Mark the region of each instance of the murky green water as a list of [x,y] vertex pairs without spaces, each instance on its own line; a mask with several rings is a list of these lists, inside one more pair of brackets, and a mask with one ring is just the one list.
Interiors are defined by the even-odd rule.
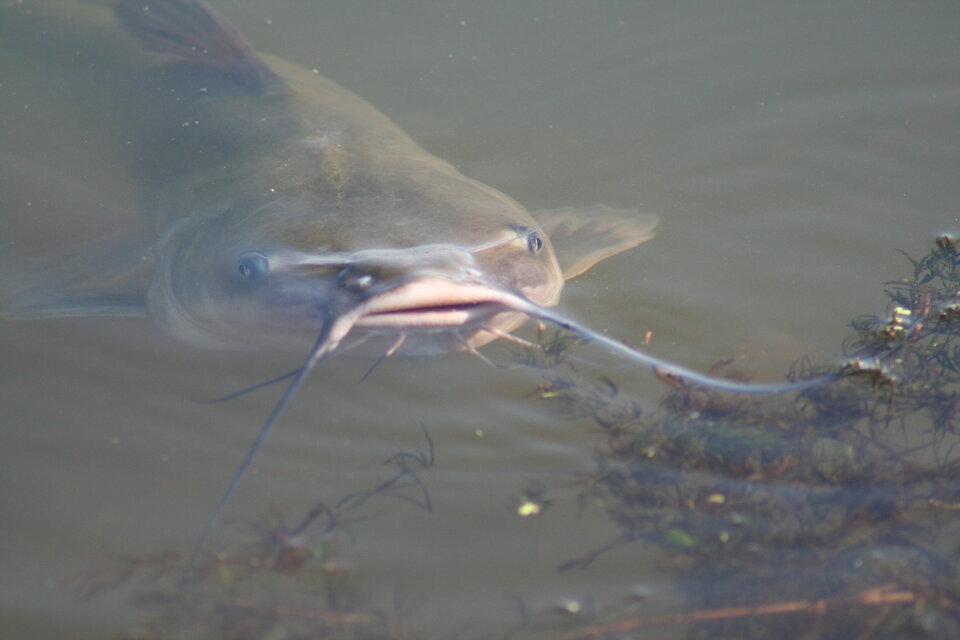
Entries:
[[[639,344],[652,331],[651,351],[703,370],[723,358],[747,356],[742,365],[763,380],[780,378],[798,355],[833,363],[856,315],[884,310],[883,281],[908,275],[910,267],[896,249],[922,256],[938,233],[958,230],[960,57],[956,34],[960,11],[953,3],[647,3],[289,2],[264,4],[246,0],[217,3],[257,48],[318,70],[374,103],[430,151],[535,209],[601,203],[662,216],[658,238],[582,277],[567,288],[561,307],[596,328]],[[397,450],[425,449],[424,427],[435,443],[436,465],[416,474],[431,498],[432,510],[382,495],[351,512],[350,537],[338,532],[329,539],[359,599],[391,613],[400,600],[409,637],[490,637],[576,600],[584,611],[621,607],[642,593],[630,616],[684,610],[684,594],[662,548],[642,541],[605,553],[583,570],[559,572],[558,567],[613,540],[622,530],[600,506],[581,503],[577,474],[594,470],[594,452],[605,437],[591,421],[560,418],[546,402],[526,397],[542,380],[534,370],[494,370],[468,355],[412,362],[387,362],[364,384],[356,383],[370,364],[345,358],[321,366],[262,451],[210,545],[224,550],[254,538],[236,519],[254,519],[272,505],[294,522],[319,501],[331,504],[393,475],[395,468],[381,464]],[[143,320],[67,319],[4,326],[0,336],[4,444],[0,469],[0,623],[9,637],[117,637],[148,624],[151,608],[131,604],[131,596],[154,588],[170,590],[171,577],[146,586],[138,575],[118,590],[81,602],[68,586],[97,581],[88,570],[114,567],[111,557],[187,550],[276,396],[272,388],[223,405],[199,403],[289,370],[297,358],[201,351],[175,343]],[[48,159],[56,169],[75,167],[94,190],[75,206],[91,223],[65,219],[48,235],[19,239],[22,225],[5,214],[2,242],[11,252],[25,242],[44,249],[69,236],[121,225],[127,211],[94,140],[90,154]],[[70,101],[21,114],[9,86],[2,78],[2,136],[35,129],[38,147],[55,144],[40,134],[70,125]],[[602,370],[650,410],[666,389],[645,371],[618,370]],[[4,162],[3,210],[24,215],[15,172]],[[533,488],[552,501],[540,517],[519,517],[516,508]],[[46,198],[66,212],[64,183],[53,179]],[[252,590],[268,596],[277,588],[264,571]],[[110,185],[112,201],[97,199],[99,185]]]

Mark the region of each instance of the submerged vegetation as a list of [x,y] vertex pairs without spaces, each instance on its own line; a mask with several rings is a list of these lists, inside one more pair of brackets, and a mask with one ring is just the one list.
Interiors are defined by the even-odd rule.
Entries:
[[136,557],[117,557],[105,566],[77,575],[68,582],[79,600],[122,589],[134,591],[134,605],[152,612],[144,628],[123,637],[127,640],[148,640],[183,636],[235,640],[262,638],[351,638],[355,640],[406,637],[401,623],[416,604],[397,596],[388,608],[370,601],[353,578],[350,556],[354,528],[371,517],[370,503],[387,499],[402,501],[424,511],[432,511],[430,495],[417,473],[434,465],[433,439],[424,431],[428,450],[397,451],[383,463],[392,472],[372,488],[348,494],[332,504],[319,503],[295,523],[290,523],[281,511],[272,507],[257,518],[237,524],[245,541],[228,551],[206,554],[189,577],[184,573],[185,555],[173,551]]
[[[541,370],[543,381],[532,394],[602,427],[594,472],[581,478],[582,497],[615,523],[620,537],[601,548],[580,550],[558,570],[585,570],[600,554],[656,553],[687,599],[685,610],[652,618],[627,605],[587,614],[572,602],[563,616],[525,615],[518,626],[505,620],[497,637],[563,639],[636,637],[642,628],[681,627],[689,638],[772,638],[863,639],[960,637],[960,248],[944,236],[923,260],[911,260],[913,276],[886,284],[891,306],[886,317],[864,316],[852,321],[854,333],[843,346],[846,361],[839,381],[785,396],[755,397],[712,391],[663,376],[670,389],[657,408],[643,407],[607,377],[586,374],[568,356],[581,340],[567,332],[554,333],[523,353],[524,362]],[[170,554],[120,559],[114,567],[80,576],[75,586],[84,597],[123,587],[136,588],[138,602],[158,612],[140,638],[168,637],[184,626],[216,638],[413,638],[401,623],[410,608],[398,603],[385,608],[366,601],[346,560],[351,525],[358,526],[370,501],[397,497],[429,511],[429,492],[417,473],[433,464],[432,441],[428,452],[398,453],[389,460],[396,473],[372,489],[345,497],[333,506],[319,505],[293,526],[274,511],[248,526],[249,541],[232,551],[204,558],[194,584],[182,588],[176,582],[183,559]],[[803,361],[789,373],[796,380],[837,370]],[[714,375],[746,379],[729,362],[716,365]]]
[[[843,345],[847,360],[841,380],[786,398],[745,398],[675,383],[659,409],[647,416],[609,381],[584,382],[571,370],[554,374],[539,390],[544,399],[559,400],[591,416],[606,434],[598,452],[596,473],[585,481],[586,492],[620,526],[621,540],[608,553],[631,553],[630,543],[660,548],[688,599],[692,613],[655,619],[626,619],[615,611],[563,638],[604,638],[651,626],[689,624],[689,638],[960,638],[960,390],[960,256],[956,242],[942,236],[928,256],[913,263],[913,276],[887,285],[890,307],[887,317],[859,317],[853,322],[854,336]],[[804,362],[797,363],[790,377],[801,378],[825,372]],[[588,565],[598,554],[588,554],[564,568]],[[740,376],[724,362],[714,373]]]

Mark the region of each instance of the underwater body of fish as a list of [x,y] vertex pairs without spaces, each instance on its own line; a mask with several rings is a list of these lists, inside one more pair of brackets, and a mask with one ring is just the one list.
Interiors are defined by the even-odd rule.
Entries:
[[[530,215],[507,195],[460,174],[452,166],[422,150],[393,123],[361,99],[311,71],[255,53],[229,23],[207,4],[193,0],[167,0],[146,6],[136,2],[102,3],[31,2],[4,8],[4,64],[16,64],[13,52],[27,50],[21,43],[40,37],[44,43],[34,86],[12,90],[25,109],[37,109],[36,102],[67,99],[78,105],[74,130],[80,132],[72,153],[106,153],[127,169],[135,191],[129,201],[137,208],[116,215],[140,215],[144,226],[139,242],[106,247],[103,239],[67,245],[54,268],[18,253],[16,266],[7,269],[1,301],[3,316],[27,318],[93,315],[147,315],[175,337],[203,345],[307,348],[329,321],[324,351],[357,346],[372,354],[432,355],[482,346],[525,320],[508,302],[515,296],[549,307],[558,301],[563,280],[651,237],[656,217],[598,207]],[[15,117],[4,134],[5,190],[30,206],[26,219],[42,206],[43,180],[75,181],[88,199],[59,205],[76,209],[74,220],[106,199],[86,177],[58,171],[54,157],[73,157],[31,145],[31,131],[18,131]],[[111,79],[111,91],[102,91],[105,75]],[[61,73],[46,75],[45,64]]]
[[[232,25],[214,9],[199,0],[168,0],[149,4],[41,1],[5,6],[0,35],[4,65],[29,64],[35,73],[18,75],[19,85],[4,87],[13,98],[3,119],[2,186],[13,204],[5,213],[8,238],[25,238],[4,255],[0,315],[16,320],[86,316],[149,316],[156,325],[182,341],[205,346],[292,350],[307,355],[210,517],[195,550],[196,555],[261,443],[319,359],[345,351],[376,356],[426,356],[475,349],[502,336],[558,301],[564,280],[651,237],[657,217],[599,206],[531,214],[505,194],[469,178],[422,149],[371,105],[316,73],[254,52]],[[69,103],[72,113],[63,132],[51,136],[42,109]],[[116,219],[117,234],[87,231],[83,217]],[[56,255],[32,255],[31,237],[41,237],[47,248],[58,243],[63,245]],[[53,148],[36,145],[38,139],[55,141]],[[68,194],[50,203],[48,193]],[[123,173],[98,172],[98,165]],[[21,108],[32,116],[20,122]]]

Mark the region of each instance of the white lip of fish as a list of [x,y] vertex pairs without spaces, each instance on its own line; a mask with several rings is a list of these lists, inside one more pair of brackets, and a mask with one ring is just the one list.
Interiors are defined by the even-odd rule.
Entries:
[[526,305],[541,308],[522,293],[513,293],[480,283],[462,283],[439,277],[428,276],[417,278],[374,296],[357,306],[330,319],[329,333],[321,348],[325,356],[333,354],[344,339],[356,329],[359,344],[369,336],[392,336],[395,342],[386,352],[387,357],[409,337],[426,334],[451,336],[464,349],[479,356],[475,348],[499,337],[509,336],[509,331],[523,323],[525,312],[517,309]]
[[509,299],[499,291],[480,285],[459,284],[440,278],[430,278],[418,279],[376,296],[337,322],[331,333],[331,340],[337,340],[340,332],[351,328],[346,325],[353,319],[352,326],[368,329],[437,329],[481,325],[483,321],[509,308],[503,303]]

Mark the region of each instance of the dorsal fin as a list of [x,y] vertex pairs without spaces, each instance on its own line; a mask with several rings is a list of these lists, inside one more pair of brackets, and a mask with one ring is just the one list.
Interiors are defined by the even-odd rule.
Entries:
[[186,63],[208,68],[234,77],[248,89],[258,93],[275,93],[283,90],[286,84],[257,54],[234,25],[219,12],[202,0],[116,0],[114,11],[120,23],[148,49],[176,56]]

